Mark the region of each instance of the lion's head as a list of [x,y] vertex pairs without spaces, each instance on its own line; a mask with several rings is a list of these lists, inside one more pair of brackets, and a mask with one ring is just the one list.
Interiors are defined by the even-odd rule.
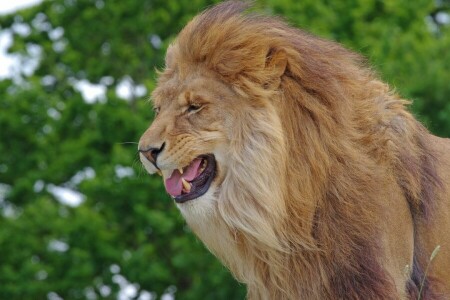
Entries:
[[340,295],[351,282],[369,282],[370,293],[388,299],[392,286],[376,260],[367,260],[377,249],[375,242],[378,204],[375,199],[379,184],[392,179],[379,170],[385,161],[397,161],[394,154],[397,149],[390,136],[404,130],[402,144],[414,149],[415,145],[405,132],[417,123],[404,109],[404,102],[390,92],[363,63],[359,56],[332,42],[322,40],[290,27],[278,19],[244,13],[247,5],[240,2],[225,2],[199,15],[184,28],[167,52],[165,70],[160,74],[157,87],[151,95],[157,116],[139,141],[140,159],[149,173],[161,172],[168,192],[193,230],[236,276],[249,286],[250,294],[257,298],[282,299],[316,295]]

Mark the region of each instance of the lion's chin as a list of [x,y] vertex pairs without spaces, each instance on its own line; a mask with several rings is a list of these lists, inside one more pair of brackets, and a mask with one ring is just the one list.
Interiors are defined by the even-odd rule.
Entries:
[[199,197],[197,197],[194,201],[176,202],[177,206],[183,216],[189,225],[194,227],[204,225],[205,219],[213,218],[216,212],[215,209],[216,205],[215,204],[217,196],[215,195],[217,188],[213,186],[211,186],[206,193]]

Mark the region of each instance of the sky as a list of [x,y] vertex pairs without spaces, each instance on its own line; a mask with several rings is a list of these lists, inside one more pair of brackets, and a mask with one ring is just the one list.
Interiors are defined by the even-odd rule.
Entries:
[[32,6],[42,2],[42,0],[0,0],[0,15],[7,14],[14,12],[20,9]]
[[[11,37],[8,33],[0,31],[0,80],[3,78],[8,77],[18,65],[18,57],[10,56],[6,55],[6,48],[12,43]],[[0,15],[10,14],[20,9],[26,8],[40,3],[43,0],[0,0]]]
[[[7,50],[13,42],[12,37],[12,33],[5,30],[0,32],[0,79],[15,77],[21,70],[28,74],[32,74],[34,70],[39,64],[39,48],[35,49],[34,54],[25,64],[21,61],[21,57],[16,54],[8,54]],[[105,101],[106,88],[105,84],[94,84],[84,80],[75,81],[74,80],[73,84],[77,90],[81,92],[86,102],[91,103],[98,101]],[[116,94],[121,98],[125,100],[130,100],[133,96],[142,97],[148,93],[143,85],[134,85],[130,77],[126,77],[119,80],[119,83],[116,88]],[[18,10],[39,4],[43,0],[0,0],[0,15],[10,14]],[[15,31],[26,35],[30,29],[23,25],[16,25]],[[57,35],[62,36],[63,32]],[[104,79],[108,79],[107,75]]]

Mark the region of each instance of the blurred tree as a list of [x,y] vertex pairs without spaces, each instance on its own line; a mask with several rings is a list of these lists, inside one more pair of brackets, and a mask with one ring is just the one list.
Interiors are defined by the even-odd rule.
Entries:
[[446,0],[439,1],[425,0],[410,1],[406,0],[384,1],[374,0],[316,1],[265,0],[266,5],[274,14],[282,14],[294,25],[321,36],[341,42],[349,48],[361,53],[367,57],[369,61],[385,80],[398,90],[403,97],[413,100],[413,109],[421,120],[425,122],[430,130],[436,134],[450,137],[450,44],[450,1]]
[[[163,189],[161,180],[145,174],[137,159],[136,142],[153,117],[146,95],[155,85],[155,67],[162,67],[165,48],[185,23],[201,10],[217,1],[197,0],[192,1],[158,0],[147,1],[55,0],[0,18],[1,33],[11,35],[14,41],[8,52],[19,56],[27,68],[0,82],[0,235],[0,299],[117,299],[144,299],[170,293],[181,299],[243,299],[246,292],[192,235]],[[385,79],[395,86],[401,94],[414,100],[414,109],[436,134],[450,136],[450,30],[446,18],[450,2],[426,0],[411,1],[403,0],[386,1],[368,0],[332,1],[302,0],[264,0],[259,4],[270,13],[282,15],[295,25],[324,37],[336,40],[365,55]],[[87,101],[81,87],[95,84],[105,95]],[[66,202],[60,195],[68,192],[82,204]],[[37,58],[36,69],[30,68],[30,62]]]

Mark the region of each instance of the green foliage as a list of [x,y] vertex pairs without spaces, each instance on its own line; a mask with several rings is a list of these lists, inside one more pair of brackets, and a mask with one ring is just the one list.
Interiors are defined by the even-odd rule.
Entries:
[[371,65],[381,74],[382,78],[391,84],[403,97],[413,100],[413,109],[421,120],[425,122],[431,131],[441,136],[450,137],[450,26],[437,23],[435,17],[438,13],[450,13],[450,1],[440,1],[438,7],[435,1],[427,0],[410,1],[406,0],[384,1],[368,0],[330,1],[301,1],[279,0],[265,0],[266,5],[276,14],[282,14],[293,24],[308,31],[344,44],[349,48],[361,53],[367,57]]
[[[185,23],[201,10],[217,1],[197,0],[190,1],[158,0],[149,1],[53,0],[22,11],[15,15],[0,17],[0,29],[14,33],[14,42],[9,51],[26,57],[32,54],[33,44],[42,48],[39,65],[33,73],[15,74],[15,78],[0,80],[0,254],[0,299],[44,299],[55,293],[65,299],[116,299],[120,293],[123,278],[136,285],[138,292],[150,291],[159,297],[165,293],[174,293],[179,299],[243,299],[245,291],[190,232],[173,204],[165,193],[160,179],[146,174],[138,161],[136,143],[154,116],[145,97],[136,92],[126,101],[117,96],[115,89],[125,77],[135,85],[143,85],[150,91],[155,85],[155,68],[162,68],[165,49]],[[285,16],[289,22],[321,36],[336,40],[365,55],[378,71],[404,96],[414,100],[414,109],[435,133],[450,137],[450,26],[435,23],[433,17],[450,6],[449,1],[441,1],[438,7],[433,0],[405,1],[352,0],[348,1],[278,0],[264,0],[259,5],[269,13]],[[106,100],[88,104],[73,83],[81,80],[106,84]],[[84,195],[84,202],[74,207],[60,202],[52,191],[57,186],[73,189]],[[17,24],[27,24],[31,30],[28,35],[15,30]]]

